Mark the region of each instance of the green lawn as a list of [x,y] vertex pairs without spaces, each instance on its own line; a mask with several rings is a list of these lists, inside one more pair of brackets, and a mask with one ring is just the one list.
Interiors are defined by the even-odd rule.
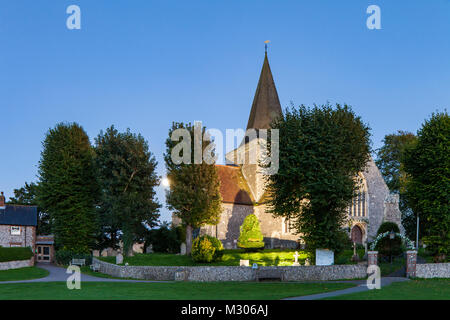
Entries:
[[6,270],[1,270],[0,273],[0,281],[12,281],[27,280],[41,278],[45,277],[50,273],[46,270],[41,268],[35,267],[27,267],[23,268],[14,269]]
[[[137,254],[132,257],[125,257],[123,262],[133,266],[202,266],[206,265],[217,266],[239,266],[240,259],[249,260],[250,264],[256,263],[261,266],[291,266],[294,261],[294,255],[296,250],[285,250],[277,249],[265,250],[258,252],[245,252],[244,250],[237,249],[233,250],[225,250],[224,256],[222,261],[206,264],[208,263],[195,263],[189,256],[162,253],[142,254]],[[345,264],[350,263],[352,252],[345,251],[335,259],[340,264]],[[303,264],[307,257],[307,253],[297,249],[299,256],[298,261]],[[115,257],[101,257],[100,259],[107,262],[115,263]]]
[[418,280],[413,280],[405,282],[397,282],[385,287],[381,287],[379,290],[375,289],[360,293],[350,294],[329,298],[327,299],[340,300],[423,300],[450,300],[450,279],[422,279]]
[[80,290],[68,290],[65,282],[43,282],[41,283],[0,284],[0,296],[2,300],[18,299],[23,300],[42,300],[46,299],[53,300],[91,299],[112,300],[135,299],[154,300],[158,299],[173,300],[183,299],[188,300],[212,300],[235,299],[239,300],[258,299],[279,299],[287,297],[307,295],[344,289],[354,286],[353,284],[341,283],[246,283],[232,282],[210,283],[188,282],[153,283],[122,283],[82,282]]

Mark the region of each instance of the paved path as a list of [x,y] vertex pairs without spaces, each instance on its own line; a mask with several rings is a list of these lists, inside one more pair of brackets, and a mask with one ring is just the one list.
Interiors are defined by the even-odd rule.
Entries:
[[[361,280],[357,281],[335,281],[337,282],[356,283],[358,286],[354,287],[341,290],[330,292],[298,297],[293,297],[282,299],[283,300],[314,300],[338,296],[346,294],[362,292],[369,290],[366,284],[366,280]],[[410,281],[408,280],[410,279],[401,277],[385,277],[381,279],[381,287],[387,286],[394,282]]]
[[[43,269],[49,271],[49,275],[43,278],[29,280],[11,281],[0,281],[0,285],[8,283],[22,283],[45,282],[51,282],[62,281],[66,282],[70,274],[67,274],[65,268],[59,267],[51,264],[41,263],[37,263],[36,266]],[[138,280],[132,280],[118,279],[98,277],[88,275],[81,273],[81,282],[144,282],[148,283],[159,282],[173,282],[171,281],[160,281]]]

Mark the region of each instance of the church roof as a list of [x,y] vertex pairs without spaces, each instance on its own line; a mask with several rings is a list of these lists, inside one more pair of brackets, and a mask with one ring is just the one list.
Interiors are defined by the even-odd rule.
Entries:
[[247,129],[253,128],[254,129],[269,129],[272,121],[280,115],[282,111],[278,95],[273,78],[266,51],[264,61],[258,84],[255,94],[249,118],[247,126]]
[[253,205],[254,201],[253,200],[247,184],[243,176],[242,175],[240,167],[236,166],[222,165],[216,165],[220,182],[221,182],[220,189],[221,196],[224,203],[230,203],[248,205]]

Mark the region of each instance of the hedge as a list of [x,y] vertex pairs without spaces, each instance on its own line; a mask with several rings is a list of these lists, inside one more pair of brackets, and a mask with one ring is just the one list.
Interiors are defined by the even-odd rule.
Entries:
[[0,247],[0,262],[18,261],[22,260],[26,260],[30,259],[33,255],[33,253],[30,247]]

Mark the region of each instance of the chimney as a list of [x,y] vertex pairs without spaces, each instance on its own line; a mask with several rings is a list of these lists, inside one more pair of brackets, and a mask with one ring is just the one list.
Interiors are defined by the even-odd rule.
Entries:
[[4,209],[5,205],[5,199],[4,194],[5,193],[1,192],[0,199],[0,208],[3,209]]

